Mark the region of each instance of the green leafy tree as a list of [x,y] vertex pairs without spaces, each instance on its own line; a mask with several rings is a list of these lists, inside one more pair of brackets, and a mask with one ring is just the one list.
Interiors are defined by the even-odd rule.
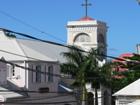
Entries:
[[138,54],[133,54],[133,56],[131,57],[127,57],[123,58],[126,60],[124,61],[121,63],[122,62],[117,62],[116,69],[119,65],[119,67],[127,69],[127,70],[120,72],[119,71],[114,73],[114,75],[120,75],[123,77],[121,78],[112,78],[112,87],[114,92],[115,92],[131,83],[136,80],[140,78],[140,55]]

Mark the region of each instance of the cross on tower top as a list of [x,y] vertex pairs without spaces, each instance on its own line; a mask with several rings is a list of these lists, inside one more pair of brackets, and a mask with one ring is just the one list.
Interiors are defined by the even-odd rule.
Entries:
[[87,18],[88,14],[88,6],[91,6],[91,3],[88,3],[88,0],[85,0],[85,4],[83,4],[81,5],[85,7],[85,15]]

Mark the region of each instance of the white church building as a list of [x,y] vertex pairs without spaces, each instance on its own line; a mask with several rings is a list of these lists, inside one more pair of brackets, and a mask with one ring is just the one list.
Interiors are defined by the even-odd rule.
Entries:
[[[58,84],[60,80],[60,76],[53,76],[50,74],[56,74],[60,75],[60,63],[66,62],[62,55],[59,55],[63,52],[67,52],[68,48],[51,44],[38,41],[35,40],[19,39],[15,37],[9,36],[7,32],[6,32],[2,29],[0,29],[0,58],[4,58],[7,61],[17,64],[26,68],[30,68],[37,71],[37,72],[32,71],[18,67],[8,64],[4,65],[4,69],[0,69],[0,81],[0,85],[5,88],[11,88],[21,90],[37,91],[42,89],[46,89],[50,92],[58,92]],[[102,54],[106,54],[107,52],[107,27],[106,23],[91,18],[87,16],[76,21],[69,21],[67,25],[67,44],[70,45],[76,45],[82,48],[87,51],[88,51],[92,48],[96,48],[100,47],[100,53]],[[4,101],[4,100],[8,99],[8,96],[4,98],[4,94],[0,92],[0,101]],[[99,100],[99,105],[102,103],[105,105],[111,105],[111,103],[100,102],[102,101],[101,97]],[[24,97],[24,96],[17,93],[12,93],[14,98],[14,95],[18,97]],[[99,92],[99,97],[100,97],[105,93],[100,91]],[[88,92],[93,92],[93,91],[90,86],[88,90]],[[47,72],[47,75],[42,74]],[[3,68],[0,63],[1,68]]]
[[[19,90],[38,91],[42,89],[47,91],[50,92],[58,92],[58,84],[60,80],[60,68],[59,63],[64,61],[63,57],[61,57],[59,53],[67,51],[67,48],[50,44],[38,41],[32,40],[18,39],[14,37],[8,36],[8,32],[7,34],[3,29],[0,29],[0,58],[5,59],[5,60],[24,67],[26,69],[15,66],[17,65],[6,64],[1,62],[0,65],[0,85],[2,90],[5,89]],[[3,92],[1,92],[0,95],[0,101],[4,101],[8,99],[9,98],[21,96],[20,94],[16,93],[12,93],[12,95],[4,97],[5,96]],[[32,70],[28,70],[29,67]],[[51,74],[55,74],[57,76],[55,76]]]
[[[66,50],[65,48],[61,48],[57,46],[41,42],[32,40],[17,39],[6,35],[8,33],[4,32],[1,28],[0,33],[0,56],[2,57],[7,61],[23,66],[27,68],[30,68],[34,70],[37,70],[38,72],[31,71],[14,66],[10,65],[7,65],[7,79],[15,84],[19,87],[21,88],[25,88],[31,90],[36,90],[40,88],[40,87],[48,87],[50,91],[57,91],[57,90],[56,86],[59,80],[59,77],[55,77],[51,75],[44,75],[41,72],[60,74],[59,63],[58,61],[62,61],[62,57],[58,55],[56,55],[56,52],[59,53]],[[54,49],[55,47],[55,51]],[[47,82],[47,86],[46,85]]]

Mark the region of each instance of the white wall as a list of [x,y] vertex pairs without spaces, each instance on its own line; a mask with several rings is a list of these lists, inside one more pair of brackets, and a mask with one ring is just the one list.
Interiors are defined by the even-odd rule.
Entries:
[[137,95],[136,97],[134,96],[130,97],[132,96],[117,96],[116,98],[115,105],[127,105],[137,100],[139,100],[139,97]]
[[[21,67],[16,67],[15,65],[14,70],[14,75],[12,74],[13,70],[12,72],[13,68],[11,65],[7,65],[11,67],[9,68],[8,66],[9,70],[6,72],[10,72],[8,74],[8,81],[12,83],[14,85],[20,87],[25,87],[26,83],[25,85],[25,69],[19,68]],[[25,67],[25,62],[23,61],[19,61],[17,62],[12,62],[14,63],[21,66]]]
[[7,82],[7,67],[5,63],[0,62],[0,85],[5,85]]
[[[27,86],[28,84],[27,88],[30,90],[38,90],[39,88],[43,88],[48,87],[49,89],[49,91],[57,92],[58,87],[58,83],[60,79],[59,77],[53,76],[53,82],[49,82],[48,79],[48,75],[46,75],[43,73],[41,75],[41,82],[38,82],[37,84],[36,79],[36,72],[29,71],[28,74],[28,81]],[[37,65],[41,65],[41,72],[46,72],[48,73],[48,68],[49,66],[53,66],[53,74],[59,74],[60,76],[60,69],[59,64],[54,62],[55,63],[51,62],[53,63],[45,62],[40,63],[38,62],[29,62],[28,65],[28,67],[33,69],[34,70],[35,70]]]
[[[29,70],[21,69],[23,68],[14,67],[15,73],[14,77],[11,73],[11,76],[8,77],[9,82],[10,82],[14,85],[21,88],[25,88],[29,90],[33,90],[36,91],[40,88],[44,88],[48,87],[50,91],[57,92],[58,90],[58,83],[60,79],[59,77],[55,76],[53,76],[53,82],[49,82],[48,79],[48,75],[46,75],[42,73],[41,76],[41,82],[36,82],[36,72],[33,72]],[[39,65],[41,65],[41,72],[47,72],[48,74],[48,68],[49,66],[53,66],[53,74],[57,74],[60,75],[60,68],[58,63],[56,62],[46,62],[32,61],[31,63],[31,61],[22,62],[18,61],[20,62],[12,62],[17,64],[18,64],[18,65],[26,67],[31,69],[36,70],[36,66]],[[4,76],[3,74],[2,78]]]

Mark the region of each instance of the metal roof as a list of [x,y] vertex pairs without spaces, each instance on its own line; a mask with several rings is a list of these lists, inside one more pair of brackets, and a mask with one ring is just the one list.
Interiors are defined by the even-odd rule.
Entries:
[[114,94],[112,95],[115,96],[140,96],[140,90],[139,92],[140,86],[140,79],[137,80],[125,87],[120,90]]
[[17,39],[17,41],[24,52],[25,55],[28,56],[40,59],[42,60],[53,61],[65,62],[66,60],[66,58],[65,60],[61,53],[68,51],[68,48],[61,46],[51,44],[39,41],[33,40]]
[[[5,35],[5,34],[1,29],[0,32],[0,57],[4,56],[5,60],[11,61],[28,60],[41,60],[51,62],[65,62],[65,60],[63,56],[60,54],[62,53],[69,50],[68,49],[68,48],[61,46],[51,44],[43,42],[40,41],[23,39],[11,38]],[[17,56],[17,55],[21,55],[22,56]],[[36,59],[31,59],[34,58]],[[30,57],[32,58],[29,58]]]

